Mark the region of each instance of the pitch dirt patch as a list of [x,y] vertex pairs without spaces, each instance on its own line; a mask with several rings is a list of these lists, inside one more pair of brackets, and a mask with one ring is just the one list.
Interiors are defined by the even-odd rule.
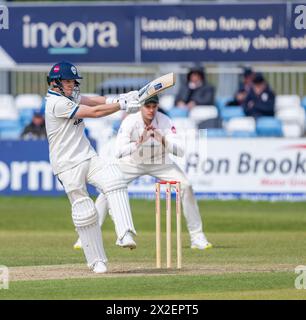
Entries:
[[108,264],[108,273],[97,275],[92,272],[83,264],[74,264],[38,266],[12,267],[9,268],[10,277],[10,281],[23,281],[46,280],[56,280],[71,279],[90,278],[103,277],[107,278],[112,277],[150,276],[171,275],[206,275],[234,273],[277,272],[293,272],[295,267],[296,266],[285,264],[252,266],[232,265],[209,265],[205,266],[193,265],[185,265],[181,270],[177,270],[174,268],[169,270],[165,269],[155,269],[152,264],[126,263],[122,265],[116,264]]

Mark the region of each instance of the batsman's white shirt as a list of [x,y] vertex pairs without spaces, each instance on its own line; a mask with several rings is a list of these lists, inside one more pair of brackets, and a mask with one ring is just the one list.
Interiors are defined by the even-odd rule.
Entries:
[[75,114],[80,106],[66,97],[52,90],[48,90],[46,97],[46,105],[45,114],[46,128],[49,145],[50,160],[54,174],[56,175],[70,169],[87,160],[97,155],[84,133],[85,126],[83,120],[75,118]]

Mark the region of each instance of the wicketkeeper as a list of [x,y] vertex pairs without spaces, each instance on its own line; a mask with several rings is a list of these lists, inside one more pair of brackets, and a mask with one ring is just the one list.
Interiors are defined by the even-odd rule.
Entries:
[[123,247],[135,248],[136,244],[133,239],[136,232],[133,224],[127,191],[127,185],[117,164],[108,164],[101,158],[97,154],[84,134],[84,125],[83,118],[94,118],[103,117],[123,109],[128,113],[138,112],[141,107],[138,96],[138,91],[132,91],[111,99],[103,97],[88,97],[80,96],[79,86],[81,77],[74,65],[68,62],[59,62],[52,67],[47,78],[49,88],[46,98],[46,108],[45,112],[46,126],[49,145],[50,160],[54,173],[62,184],[69,199],[72,207],[72,219],[83,245],[84,252],[89,268],[97,273],[102,273],[107,271],[106,264],[107,260],[102,241],[101,230],[98,221],[98,217],[94,202],[89,196],[86,187],[86,182],[103,191],[109,205],[116,228],[118,239],[117,244]]
[[[120,159],[117,162],[123,174],[125,183],[129,183],[140,176],[147,175],[155,177],[161,180],[175,180],[181,182],[182,198],[182,203],[184,214],[186,220],[191,242],[191,248],[203,250],[213,246],[209,243],[203,231],[201,218],[196,200],[194,196],[192,187],[185,174],[169,156],[171,154],[182,157],[185,154],[177,135],[176,130],[169,117],[158,111],[158,105],[159,101],[157,96],[153,96],[146,101],[140,112],[127,116],[123,121],[119,130],[116,141],[116,157]],[[101,193],[98,197],[95,204],[99,215],[99,223],[102,225],[109,209],[113,218],[113,214],[106,197]],[[78,240],[74,247],[77,249],[82,247],[82,243]]]

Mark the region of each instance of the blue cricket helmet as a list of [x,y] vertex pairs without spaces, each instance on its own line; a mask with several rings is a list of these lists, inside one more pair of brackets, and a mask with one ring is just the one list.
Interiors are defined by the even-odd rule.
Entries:
[[58,81],[65,80],[78,80],[83,78],[78,74],[78,70],[77,69],[72,63],[64,61],[62,61],[53,65],[47,77],[48,84],[55,80],[60,80]]

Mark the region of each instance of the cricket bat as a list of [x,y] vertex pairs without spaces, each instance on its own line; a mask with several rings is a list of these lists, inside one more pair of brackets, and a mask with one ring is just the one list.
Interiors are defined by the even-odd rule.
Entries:
[[147,99],[171,87],[175,85],[175,77],[174,73],[168,73],[152,81],[145,86],[139,90],[139,95],[140,103],[142,103]]

